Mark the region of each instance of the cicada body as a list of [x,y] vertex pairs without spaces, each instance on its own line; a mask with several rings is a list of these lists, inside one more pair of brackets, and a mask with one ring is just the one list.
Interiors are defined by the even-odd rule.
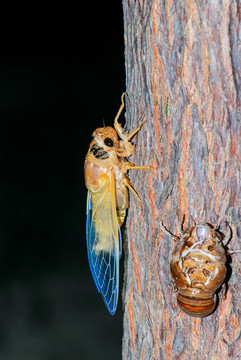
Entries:
[[114,128],[110,127],[97,128],[93,134],[93,138],[86,156],[84,167],[86,188],[88,189],[87,202],[87,218],[86,229],[88,258],[90,267],[97,289],[101,293],[106,306],[112,316],[116,310],[118,299],[119,277],[119,259],[121,255],[121,235],[120,228],[124,221],[128,204],[128,187],[138,199],[140,207],[140,198],[132,187],[130,181],[127,177],[126,174],[129,169],[135,169],[150,168],[146,166],[136,166],[123,159],[132,155],[135,151],[135,146],[129,141],[140,129],[143,123],[143,121],[136,130],[130,134],[124,134],[121,125],[117,120],[124,107],[124,93],[122,96],[122,103],[114,122]]
[[208,224],[204,223],[190,228],[184,231],[178,240],[173,252],[170,265],[171,273],[178,291],[177,301],[182,310],[189,315],[195,317],[203,317],[212,313],[216,307],[217,295],[216,293],[225,281],[227,269],[226,262],[227,262],[225,246],[227,242],[218,231]]

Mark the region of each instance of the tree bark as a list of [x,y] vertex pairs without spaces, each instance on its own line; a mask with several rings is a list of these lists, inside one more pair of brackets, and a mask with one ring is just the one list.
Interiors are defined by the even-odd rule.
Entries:
[[239,0],[176,1],[172,0],[123,0],[127,91],[129,99],[126,116],[128,130],[136,128],[141,120],[145,119],[146,123],[134,139],[137,154],[130,159],[137,165],[149,165],[156,167],[156,171],[141,170],[129,172],[131,181],[142,200],[143,211],[139,209],[136,199],[131,194],[129,213],[126,224],[127,232],[125,257],[124,320],[123,359],[183,359],[192,360],[241,359],[241,294],[240,253],[232,256],[232,273],[229,279],[226,299],[220,300],[215,313],[203,318],[193,318],[183,313],[177,305],[175,293],[171,284],[170,261],[174,243],[160,228],[160,221],[164,220],[166,227],[177,235],[177,224],[185,214],[184,227],[191,223],[191,216],[198,222],[205,221],[214,225],[226,219],[232,230],[232,238],[229,244],[230,250],[240,248],[241,188],[241,4]]

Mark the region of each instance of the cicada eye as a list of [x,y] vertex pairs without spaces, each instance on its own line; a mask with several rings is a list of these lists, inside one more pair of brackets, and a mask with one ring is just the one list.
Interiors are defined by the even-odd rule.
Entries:
[[189,274],[193,274],[198,270],[194,267],[191,267],[188,269],[188,274],[191,275]]
[[114,144],[112,139],[107,137],[107,138],[104,139],[104,144],[108,146],[109,147],[113,147]]
[[211,274],[211,272],[209,270],[205,269],[203,269],[202,272],[205,277],[209,277]]
[[186,244],[186,246],[190,248],[193,244],[190,240],[187,240],[185,244]]

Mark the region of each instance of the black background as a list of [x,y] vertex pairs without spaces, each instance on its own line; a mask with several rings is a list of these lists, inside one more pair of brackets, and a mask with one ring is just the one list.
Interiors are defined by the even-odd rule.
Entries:
[[111,125],[120,105],[120,97],[125,88],[122,2],[83,2],[69,1],[65,3],[54,1],[1,1],[0,5],[0,35],[1,39],[0,62],[0,94],[1,118],[0,137],[1,177],[0,198],[1,204],[0,231],[0,360],[78,360],[121,359],[122,317],[121,300],[115,317],[109,315],[91,277],[87,261],[85,238],[85,214],[86,192],[83,173],[83,164],[93,131],[97,126]]

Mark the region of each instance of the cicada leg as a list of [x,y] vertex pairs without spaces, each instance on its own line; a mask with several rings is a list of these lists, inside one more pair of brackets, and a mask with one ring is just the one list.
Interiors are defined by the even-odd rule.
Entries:
[[[153,170],[153,168],[149,166],[136,166],[127,161],[125,161],[121,163],[121,168],[124,174],[129,170],[132,169],[149,169]],[[128,178],[124,178],[123,181],[124,185],[128,187],[130,190],[135,196],[138,200],[140,208],[142,209],[141,200],[139,196],[131,185],[131,184]]]
[[[131,138],[138,132],[139,132],[142,126],[145,122],[145,121],[146,120],[142,121],[136,129],[130,134],[123,139],[125,141],[130,141]],[[128,134],[124,134],[124,136],[126,135]]]
[[181,239],[177,236],[173,234],[168,230],[167,230],[162,221],[161,220],[160,227],[161,228],[163,232],[172,237],[174,241],[177,241]]
[[232,232],[230,226],[227,226],[227,230],[224,238],[222,242],[225,247],[229,242],[232,236]]
[[128,170],[133,169],[147,169],[154,170],[154,168],[149,166],[138,166],[134,165],[131,163],[127,161],[125,161],[121,163],[122,170],[123,170],[125,174]]
[[[124,157],[128,157],[135,153],[135,147],[130,141],[131,138],[138,132],[139,132],[142,126],[145,122],[146,121],[142,121],[138,127],[130,134],[124,134],[121,132],[119,132],[117,126],[116,128],[116,124],[114,124],[115,128],[118,133],[119,136],[122,140],[119,142],[120,148],[117,150],[118,156]],[[119,123],[120,127],[122,130],[121,126]]]
[[221,299],[225,299],[226,298],[227,288],[227,284],[225,283],[223,283],[220,291],[220,297]]
[[185,218],[185,215],[183,215],[183,218],[179,221],[177,226],[178,234],[180,234],[182,237],[183,233],[183,226]]
[[125,97],[126,93],[123,93],[121,96],[121,105],[115,118],[114,122],[114,126],[119,136],[121,135],[119,134],[122,134],[123,129],[120,123],[118,123],[118,119],[123,110],[125,106],[124,99],[124,95]]
[[142,121],[136,129],[130,134],[123,134],[123,129],[122,125],[118,122],[119,117],[123,110],[125,105],[124,100],[124,96],[128,94],[124,93],[123,93],[121,97],[121,105],[115,118],[114,123],[114,127],[118,135],[121,139],[120,144],[120,149],[118,149],[118,156],[124,157],[128,157],[132,155],[133,154],[135,150],[135,146],[130,143],[131,138],[138,132],[139,132],[142,126],[145,122],[146,121]]
[[131,185],[129,180],[126,178],[124,178],[123,181],[124,185],[133,193],[138,200],[140,209],[142,209],[141,200],[139,196]]

